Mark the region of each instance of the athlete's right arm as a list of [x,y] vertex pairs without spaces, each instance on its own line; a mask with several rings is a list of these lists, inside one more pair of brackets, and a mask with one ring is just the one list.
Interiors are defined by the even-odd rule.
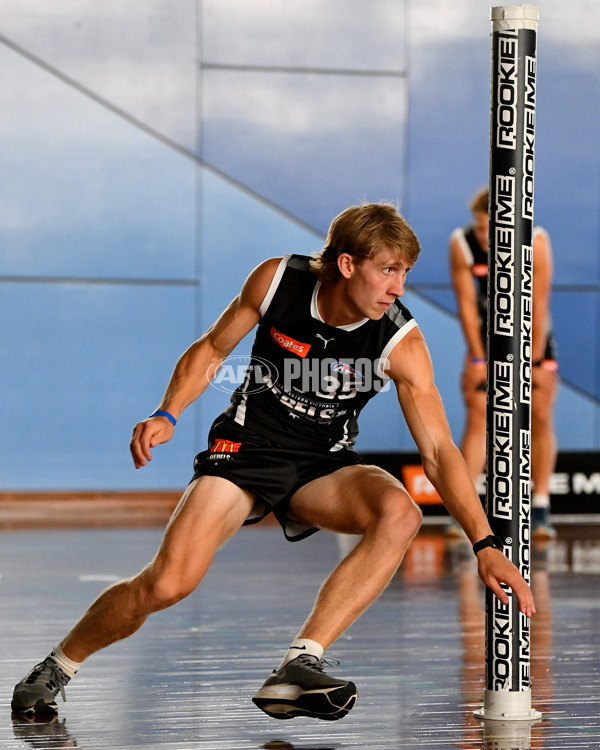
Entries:
[[458,238],[454,235],[451,240],[449,249],[451,277],[456,297],[461,325],[470,357],[485,358],[485,351],[480,329],[479,316],[475,286],[471,269],[468,264]]
[[[157,409],[166,411],[178,419],[183,410],[203,393],[219,369],[223,360],[248,333],[253,329],[260,319],[260,308],[282,258],[271,258],[255,268],[247,278],[240,293],[228,306],[213,325],[183,353],[177,362],[162,399]],[[173,426],[166,416],[158,416],[140,421],[134,429],[130,444],[130,450],[136,469],[144,466],[152,459],[151,449],[170,440],[173,434]]]
[[467,392],[471,392],[480,384],[482,377],[485,378],[485,348],[481,333],[479,313],[476,290],[472,270],[465,257],[459,238],[453,234],[449,248],[451,277],[456,297],[460,322],[467,348],[468,354],[463,375],[462,386]]

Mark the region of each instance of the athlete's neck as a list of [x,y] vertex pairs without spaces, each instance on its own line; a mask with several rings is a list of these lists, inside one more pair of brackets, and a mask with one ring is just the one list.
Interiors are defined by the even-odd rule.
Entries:
[[319,314],[324,322],[331,326],[337,327],[349,325],[363,321],[366,316],[352,306],[344,292],[344,285],[338,282],[333,282],[328,284],[324,283],[319,286],[316,297],[316,303]]

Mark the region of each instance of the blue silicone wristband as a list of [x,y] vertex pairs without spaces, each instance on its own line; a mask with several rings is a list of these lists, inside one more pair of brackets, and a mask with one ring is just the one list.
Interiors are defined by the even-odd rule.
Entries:
[[157,416],[163,416],[167,418],[171,423],[174,427],[177,423],[177,420],[172,414],[165,410],[158,409],[148,417],[151,418]]

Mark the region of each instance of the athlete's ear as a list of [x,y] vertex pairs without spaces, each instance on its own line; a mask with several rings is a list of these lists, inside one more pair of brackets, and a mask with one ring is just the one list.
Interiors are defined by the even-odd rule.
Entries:
[[338,257],[337,262],[339,271],[342,276],[347,279],[351,277],[354,269],[354,261],[353,256],[348,253],[341,253]]

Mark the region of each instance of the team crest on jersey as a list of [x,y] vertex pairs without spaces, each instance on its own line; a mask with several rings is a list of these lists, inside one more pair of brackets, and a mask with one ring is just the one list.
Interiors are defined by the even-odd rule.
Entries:
[[271,336],[275,342],[285,349],[294,353],[303,358],[306,356],[311,346],[310,344],[300,342],[287,335],[283,334],[275,329],[274,327],[271,327]]
[[349,364],[344,362],[334,362],[331,366],[331,370],[344,376],[352,377],[355,379],[365,380],[364,379],[363,375],[355,369]]
[[237,453],[241,446],[242,442],[235,442],[227,440],[221,439],[217,439],[210,449],[210,453]]

